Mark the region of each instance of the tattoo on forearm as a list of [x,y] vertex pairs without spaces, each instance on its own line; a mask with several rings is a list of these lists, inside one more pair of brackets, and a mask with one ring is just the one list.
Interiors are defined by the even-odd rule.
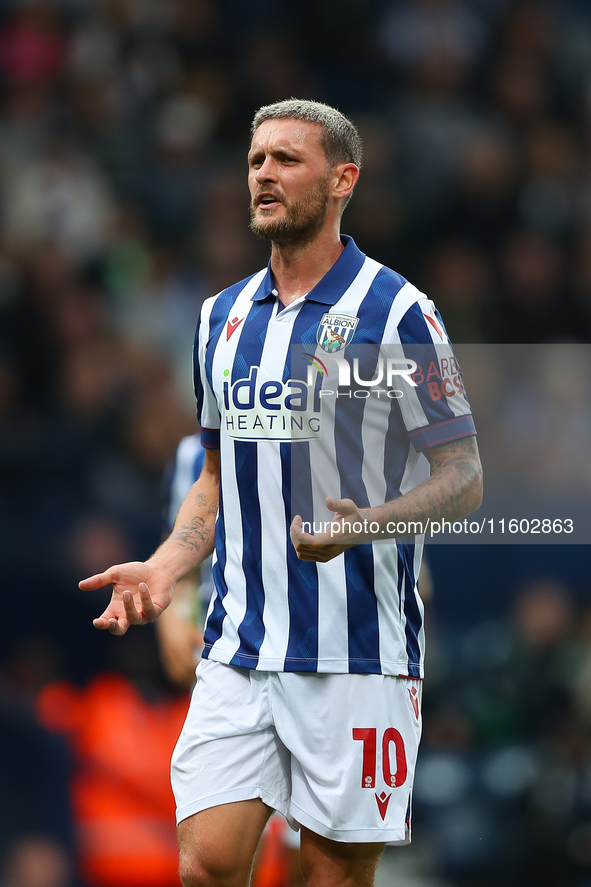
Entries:
[[201,508],[207,508],[207,512],[210,514],[217,514],[219,504],[217,500],[212,501],[208,503],[207,497],[201,491],[194,496],[194,501],[197,506]]
[[188,523],[175,528],[170,538],[178,543],[185,548],[191,551],[198,551],[208,544],[210,536],[210,530],[206,525],[205,521],[201,516],[196,516]]
[[474,441],[473,437],[466,437],[449,443],[436,448],[430,459],[432,471],[434,473],[445,466],[452,466],[456,468],[460,474],[468,480],[472,479],[479,466],[479,459],[475,459],[476,453]]
[[458,520],[475,509],[478,505],[481,488],[481,468],[474,437],[467,437],[433,448],[428,455],[431,466],[431,476],[425,481],[399,499],[386,503],[377,510],[384,521],[391,520],[413,521],[425,523],[426,519],[437,520]]

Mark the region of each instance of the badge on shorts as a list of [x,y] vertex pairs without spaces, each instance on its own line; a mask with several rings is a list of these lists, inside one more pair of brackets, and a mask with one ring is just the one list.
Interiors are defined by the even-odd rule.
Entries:
[[333,313],[326,313],[322,318],[317,333],[317,343],[323,350],[330,354],[336,353],[342,350],[349,344],[352,339],[359,321],[359,318],[350,315]]

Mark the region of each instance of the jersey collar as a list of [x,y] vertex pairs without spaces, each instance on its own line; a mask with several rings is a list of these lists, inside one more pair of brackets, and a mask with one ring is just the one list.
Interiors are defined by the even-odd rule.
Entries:
[[[347,235],[341,235],[341,240],[345,248],[335,263],[310,292],[306,294],[305,299],[328,305],[331,305],[338,301],[354,280],[364,263],[365,255],[360,251],[351,237]],[[271,263],[269,262],[266,274],[256,292],[252,297],[252,301],[261,301],[269,297],[274,296],[275,286],[271,270]]]

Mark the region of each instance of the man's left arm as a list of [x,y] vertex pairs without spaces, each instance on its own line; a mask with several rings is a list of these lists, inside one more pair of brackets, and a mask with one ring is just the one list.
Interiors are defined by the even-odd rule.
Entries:
[[430,477],[401,497],[375,507],[359,508],[349,499],[327,499],[327,506],[334,514],[328,532],[314,535],[303,532],[301,517],[296,516],[291,527],[291,538],[299,558],[303,560],[327,562],[352,546],[389,538],[401,538],[428,532],[431,521],[444,521],[455,522],[470,514],[480,506],[482,498],[482,470],[475,436],[468,436],[432,447],[424,451],[431,466]]

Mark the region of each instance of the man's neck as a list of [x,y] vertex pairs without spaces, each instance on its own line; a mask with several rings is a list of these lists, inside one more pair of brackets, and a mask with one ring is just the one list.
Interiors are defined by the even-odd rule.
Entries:
[[271,268],[280,300],[286,306],[307,293],[320,281],[335,263],[345,248],[338,233],[327,236],[319,237],[307,245],[290,247],[273,244],[271,258]]

